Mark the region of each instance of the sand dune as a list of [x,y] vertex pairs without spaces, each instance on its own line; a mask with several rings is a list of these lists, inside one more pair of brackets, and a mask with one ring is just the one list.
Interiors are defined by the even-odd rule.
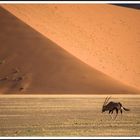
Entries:
[[0,54],[0,89],[1,93],[46,93],[54,93],[59,94],[59,93],[63,94],[68,93],[73,94],[84,93],[88,94],[109,93],[138,93],[139,91],[133,88],[127,86],[117,81],[97,70],[88,65],[75,57],[47,38],[39,33],[29,26],[4,9],[0,7],[0,18],[1,16],[0,25],[0,43],[1,47]]
[[83,5],[73,4],[69,5],[62,4],[50,5],[52,4],[40,5],[29,5],[3,5],[4,9],[5,8],[34,28],[55,42],[69,52],[84,62],[110,76],[122,82],[135,87],[140,88],[140,39],[140,28],[139,24],[140,18],[140,11],[135,9],[116,6],[112,5],[98,4]]

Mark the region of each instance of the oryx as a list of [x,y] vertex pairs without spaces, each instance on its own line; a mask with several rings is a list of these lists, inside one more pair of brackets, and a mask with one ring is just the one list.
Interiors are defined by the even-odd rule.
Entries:
[[[130,110],[122,106],[123,105],[119,102],[114,102],[112,101],[108,102],[111,97],[106,97],[102,108],[102,113],[106,111],[109,111],[110,116],[112,113],[113,115],[113,111],[116,110],[116,116],[114,118],[115,120],[118,114],[118,111],[120,111],[122,115],[122,110],[129,111],[130,111]],[[111,117],[113,120],[112,116]]]

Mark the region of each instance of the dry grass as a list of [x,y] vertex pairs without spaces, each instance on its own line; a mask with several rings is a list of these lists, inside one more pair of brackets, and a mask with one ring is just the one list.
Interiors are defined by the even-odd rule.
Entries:
[[119,114],[118,118],[114,121],[110,120],[110,116],[106,113],[102,115],[101,110],[102,105],[105,96],[57,96],[59,95],[53,96],[6,96],[0,95],[0,136],[140,136],[140,96],[113,96],[111,100],[123,102],[121,103],[132,111],[128,112],[123,112],[123,117]]

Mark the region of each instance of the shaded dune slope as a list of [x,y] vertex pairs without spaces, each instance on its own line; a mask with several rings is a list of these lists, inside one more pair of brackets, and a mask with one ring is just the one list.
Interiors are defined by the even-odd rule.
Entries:
[[85,94],[104,93],[138,93],[138,90],[124,85],[108,76],[92,68],[64,50],[59,46],[36,31],[32,28],[21,21],[3,8],[0,8],[0,18],[1,16],[0,25],[0,46],[1,44],[0,51],[0,89],[1,93],[40,93],[45,94],[43,93],[49,94],[53,93],[57,94],[61,93],[62,94],[68,93],[73,94],[75,93],[80,94],[87,93]]

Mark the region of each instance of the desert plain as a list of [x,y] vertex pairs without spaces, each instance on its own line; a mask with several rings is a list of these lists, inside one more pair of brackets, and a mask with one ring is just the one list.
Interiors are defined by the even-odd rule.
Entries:
[[97,96],[99,95],[91,95],[87,96],[81,95],[48,95],[50,96],[44,95],[40,96],[36,95],[25,95],[19,96],[17,95],[8,97],[7,95],[5,96],[0,96],[0,136],[20,136],[53,137],[99,137],[108,137],[112,136],[112,137],[116,136],[127,137],[127,136],[132,137],[140,136],[140,108],[139,110],[140,102],[140,96],[135,96],[133,97],[129,95],[120,95],[112,96],[112,100],[117,102],[118,101],[122,103],[124,107],[126,107],[130,109],[129,113],[124,111],[122,115],[119,113],[118,117],[114,121],[107,112],[105,113],[101,113],[102,107],[104,100],[107,95]]

